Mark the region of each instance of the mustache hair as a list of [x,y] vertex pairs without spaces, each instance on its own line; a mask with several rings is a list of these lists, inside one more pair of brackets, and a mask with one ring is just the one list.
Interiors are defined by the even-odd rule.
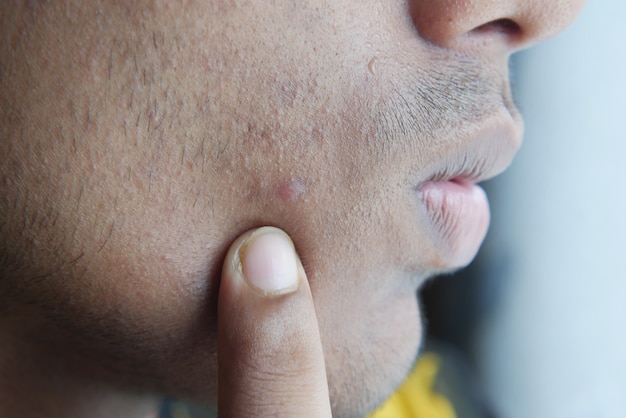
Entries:
[[468,56],[457,56],[452,59],[448,50],[445,57],[443,51],[435,54],[427,69],[421,68],[405,70],[403,76],[391,77],[387,82],[387,94],[379,104],[376,114],[377,124],[377,135],[386,145],[420,147],[411,151],[420,155],[427,149],[442,146],[441,142],[453,141],[452,135],[460,130],[466,130],[504,106],[510,111],[515,108],[506,66],[499,67]]

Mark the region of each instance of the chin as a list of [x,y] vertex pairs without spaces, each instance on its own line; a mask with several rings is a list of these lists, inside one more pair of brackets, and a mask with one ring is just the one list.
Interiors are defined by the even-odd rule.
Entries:
[[[344,328],[336,332],[342,337],[340,341],[324,344],[333,417],[361,417],[372,411],[381,404],[398,388],[415,364],[422,338],[422,327],[417,299],[414,293],[390,300],[388,304],[378,306],[363,314],[360,325],[349,330]],[[325,343],[329,338],[322,338]]]

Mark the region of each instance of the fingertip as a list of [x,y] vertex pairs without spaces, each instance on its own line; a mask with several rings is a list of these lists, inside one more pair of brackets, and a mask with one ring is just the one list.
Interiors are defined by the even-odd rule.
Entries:
[[288,235],[281,230],[273,227],[263,227],[254,231],[243,243],[235,255],[238,259],[237,263],[244,280],[253,288],[269,296],[290,293],[298,289],[299,278],[297,257],[293,243]]

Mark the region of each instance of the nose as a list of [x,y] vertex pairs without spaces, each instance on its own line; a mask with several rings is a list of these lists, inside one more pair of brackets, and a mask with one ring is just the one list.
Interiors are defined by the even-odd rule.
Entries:
[[558,33],[571,24],[582,8],[585,0],[409,0],[410,12],[414,23],[421,37],[441,47],[459,49],[466,49],[480,45],[503,50],[509,53],[533,44]]

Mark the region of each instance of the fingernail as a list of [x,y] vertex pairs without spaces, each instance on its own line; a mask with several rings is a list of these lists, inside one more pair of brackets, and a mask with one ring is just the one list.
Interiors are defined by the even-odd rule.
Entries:
[[285,294],[296,290],[298,286],[298,267],[295,250],[291,239],[281,230],[271,227],[263,227],[256,231],[244,242],[239,251],[242,274],[247,282],[253,287],[267,294]]

